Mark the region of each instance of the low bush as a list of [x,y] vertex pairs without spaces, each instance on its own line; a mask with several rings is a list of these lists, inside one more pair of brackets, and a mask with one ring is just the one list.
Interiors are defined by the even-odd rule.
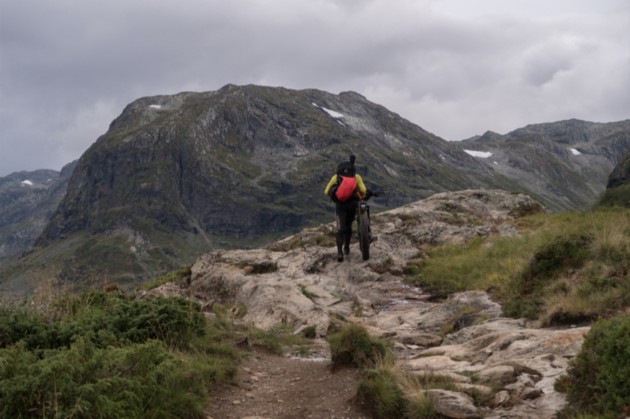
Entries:
[[365,410],[370,412],[375,419],[404,418],[407,402],[394,371],[390,368],[374,368],[365,370],[358,385],[356,398]]
[[503,305],[503,310],[506,315],[517,317],[521,316],[536,319],[540,313],[543,302],[544,292],[548,285],[556,279],[559,274],[571,269],[576,269],[582,266],[589,255],[588,251],[592,238],[583,234],[570,234],[557,236],[542,246],[537,250],[524,270],[511,281],[510,291]]
[[378,362],[374,367],[364,370],[358,386],[356,399],[366,411],[370,412],[374,418],[384,418],[408,419],[422,418],[435,419],[444,417],[436,411],[434,402],[426,391],[430,389],[443,389],[453,391],[457,390],[452,378],[433,374],[419,375],[401,370],[396,364],[390,361]]
[[0,417],[22,417],[26,414],[39,417],[100,417],[104,418],[181,417],[202,417],[211,381],[203,375],[207,371],[197,369],[170,353],[163,343],[154,341],[122,347],[98,348],[89,339],[79,338],[68,350],[47,351],[37,354],[20,345],[2,351],[3,366],[0,370]]
[[426,292],[430,293],[435,297],[445,297],[453,293],[473,289],[492,290],[500,290],[509,279],[517,274],[526,264],[538,242],[530,237],[511,237],[507,238],[496,237],[489,239],[477,238],[461,244],[448,244],[428,250],[424,260],[415,260],[407,266],[405,270],[407,282],[420,287]]
[[564,413],[564,417],[570,417],[572,413],[587,413],[600,418],[611,418],[624,417],[630,414],[630,314],[612,319],[596,322],[585,338],[581,351],[573,361],[568,371],[568,380],[563,378],[563,387],[567,388],[569,406]]
[[605,207],[610,207],[615,206],[629,208],[630,206],[630,184],[626,184],[613,188],[607,189],[598,202],[598,206]]
[[71,417],[132,418],[155,417],[203,417],[210,390],[218,383],[231,380],[236,371],[237,351],[224,342],[232,333],[226,322],[220,319],[208,324],[197,305],[180,298],[157,298],[138,300],[122,295],[91,292],[78,296],[68,296],[59,301],[55,316],[47,317],[24,306],[3,307],[0,311],[0,417]]
[[516,226],[523,234],[508,237],[494,236],[473,239],[465,243],[451,244],[425,249],[423,254],[409,263],[405,270],[406,281],[421,288],[436,298],[446,297],[453,293],[468,290],[482,290],[490,292],[495,300],[501,302],[505,315],[516,317],[526,317],[539,320],[543,325],[553,325],[586,323],[599,318],[607,318],[630,309],[630,212],[619,208],[599,208],[585,213],[537,214],[518,219]]
[[63,316],[57,319],[49,319],[31,312],[26,307],[8,308],[0,310],[0,347],[5,347],[23,340],[28,350],[39,349],[54,349],[69,347],[75,337],[88,334],[97,346],[105,346],[113,341],[139,343],[152,339],[158,339],[170,346],[185,347],[194,336],[205,333],[205,319],[201,313],[198,305],[182,298],[169,298],[159,297],[139,300],[120,294],[90,292],[79,296],[68,296],[57,303],[66,307]]
[[353,366],[363,368],[372,367],[379,361],[390,357],[391,353],[383,341],[369,335],[368,331],[364,327],[357,324],[351,324],[344,327],[338,332],[328,336],[328,342],[331,348],[332,366],[333,370],[345,366]]

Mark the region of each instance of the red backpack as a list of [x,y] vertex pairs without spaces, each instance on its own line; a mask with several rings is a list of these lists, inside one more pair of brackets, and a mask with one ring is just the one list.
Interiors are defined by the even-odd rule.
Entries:
[[337,169],[337,178],[336,189],[333,193],[333,200],[340,202],[345,202],[353,196],[356,188],[355,168],[352,159],[349,161],[345,161],[338,164]]
[[350,177],[342,176],[338,175],[338,186],[334,194],[335,197],[338,202],[344,202],[348,200],[355,193],[356,187],[357,182],[354,176]]

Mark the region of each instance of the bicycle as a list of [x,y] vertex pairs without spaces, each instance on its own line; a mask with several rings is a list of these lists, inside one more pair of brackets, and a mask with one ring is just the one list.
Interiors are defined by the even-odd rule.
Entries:
[[368,260],[370,255],[370,246],[371,242],[376,241],[377,237],[371,235],[370,216],[370,208],[367,202],[371,197],[377,197],[382,195],[382,192],[373,192],[368,190],[365,197],[358,203],[357,219],[358,229],[359,245],[363,260]]

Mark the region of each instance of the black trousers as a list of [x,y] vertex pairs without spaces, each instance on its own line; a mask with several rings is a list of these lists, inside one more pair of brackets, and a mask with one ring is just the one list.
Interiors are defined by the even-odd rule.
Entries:
[[336,212],[337,228],[336,241],[338,252],[341,252],[344,245],[349,246],[352,233],[352,224],[356,218],[357,204],[354,200],[350,202],[340,203],[336,203]]

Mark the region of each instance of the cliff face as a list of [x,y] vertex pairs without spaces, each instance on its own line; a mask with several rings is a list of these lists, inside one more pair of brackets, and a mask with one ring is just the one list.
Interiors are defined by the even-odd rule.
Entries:
[[575,120],[569,120],[552,123],[531,125],[503,135],[489,132],[480,137],[461,142],[462,148],[490,153],[489,157],[481,160],[498,173],[527,185],[532,192],[552,210],[582,210],[590,208],[604,191],[609,175],[617,163],[630,149],[630,120],[610,123],[597,123]]

